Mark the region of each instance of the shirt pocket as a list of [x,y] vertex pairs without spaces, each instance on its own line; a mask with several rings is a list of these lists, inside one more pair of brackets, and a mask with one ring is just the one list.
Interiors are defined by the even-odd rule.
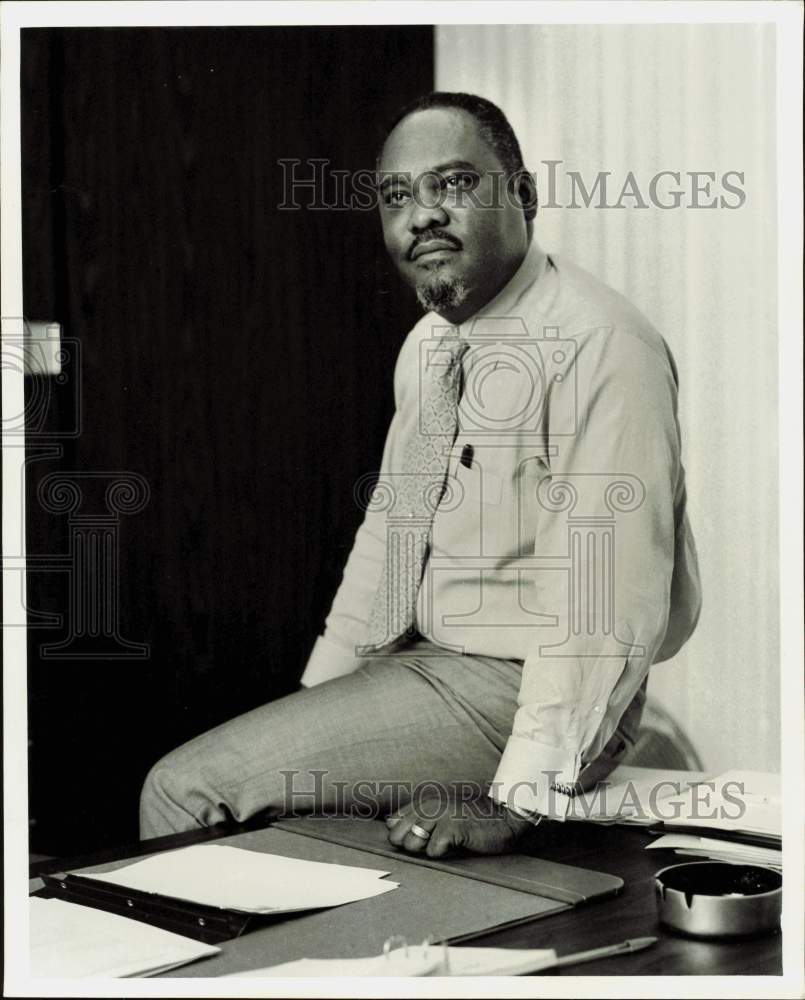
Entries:
[[538,491],[543,480],[550,474],[546,463],[540,458],[532,456],[518,458],[512,465],[509,488],[512,498],[510,513],[507,523],[501,525],[501,542],[506,545],[507,554],[523,558],[541,554],[535,551],[535,545],[539,520],[542,509],[538,499]]
[[472,498],[466,509],[476,522],[481,546],[480,555],[508,560],[534,555],[537,509],[537,490],[541,481],[547,474],[547,468],[538,458],[522,458],[515,448],[498,445],[480,445],[473,449],[470,468],[459,463],[457,471],[466,492],[465,503]]
[[[501,477],[490,450],[477,448],[466,442],[458,441],[451,459],[446,491],[434,518],[433,533],[434,548],[441,556],[471,558],[496,555],[502,493]],[[465,461],[460,461],[463,453]]]

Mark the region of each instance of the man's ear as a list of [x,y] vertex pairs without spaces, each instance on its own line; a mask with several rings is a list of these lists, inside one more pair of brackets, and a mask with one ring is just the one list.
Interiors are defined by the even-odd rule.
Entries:
[[523,209],[526,221],[531,222],[536,217],[538,208],[538,195],[534,176],[523,167],[512,179],[510,189]]

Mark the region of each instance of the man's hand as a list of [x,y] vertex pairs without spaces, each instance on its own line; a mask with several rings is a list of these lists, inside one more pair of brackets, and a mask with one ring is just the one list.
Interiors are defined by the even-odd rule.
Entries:
[[487,796],[483,796],[470,800],[461,800],[452,795],[433,794],[421,797],[386,817],[390,843],[412,853],[420,853],[436,859],[461,849],[483,854],[499,854],[512,851],[525,833],[535,826],[530,821],[510,811]]

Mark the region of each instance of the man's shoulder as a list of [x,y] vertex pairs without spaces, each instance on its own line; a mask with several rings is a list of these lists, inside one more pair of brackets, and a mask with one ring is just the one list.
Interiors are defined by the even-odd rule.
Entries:
[[661,334],[641,311],[623,295],[584,269],[563,257],[551,255],[552,263],[556,270],[557,282],[556,292],[552,299],[549,319],[559,328],[561,336],[580,340],[593,334],[606,332],[613,347],[617,344],[627,347],[638,340],[664,361],[669,359],[669,350]]

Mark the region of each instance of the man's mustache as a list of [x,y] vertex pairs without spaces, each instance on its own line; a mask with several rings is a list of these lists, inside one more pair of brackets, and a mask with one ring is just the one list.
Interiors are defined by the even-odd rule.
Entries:
[[413,241],[407,253],[407,259],[411,260],[416,249],[422,244],[437,241],[448,243],[457,250],[461,250],[463,248],[461,243],[457,238],[441,229],[434,229],[420,235]]

